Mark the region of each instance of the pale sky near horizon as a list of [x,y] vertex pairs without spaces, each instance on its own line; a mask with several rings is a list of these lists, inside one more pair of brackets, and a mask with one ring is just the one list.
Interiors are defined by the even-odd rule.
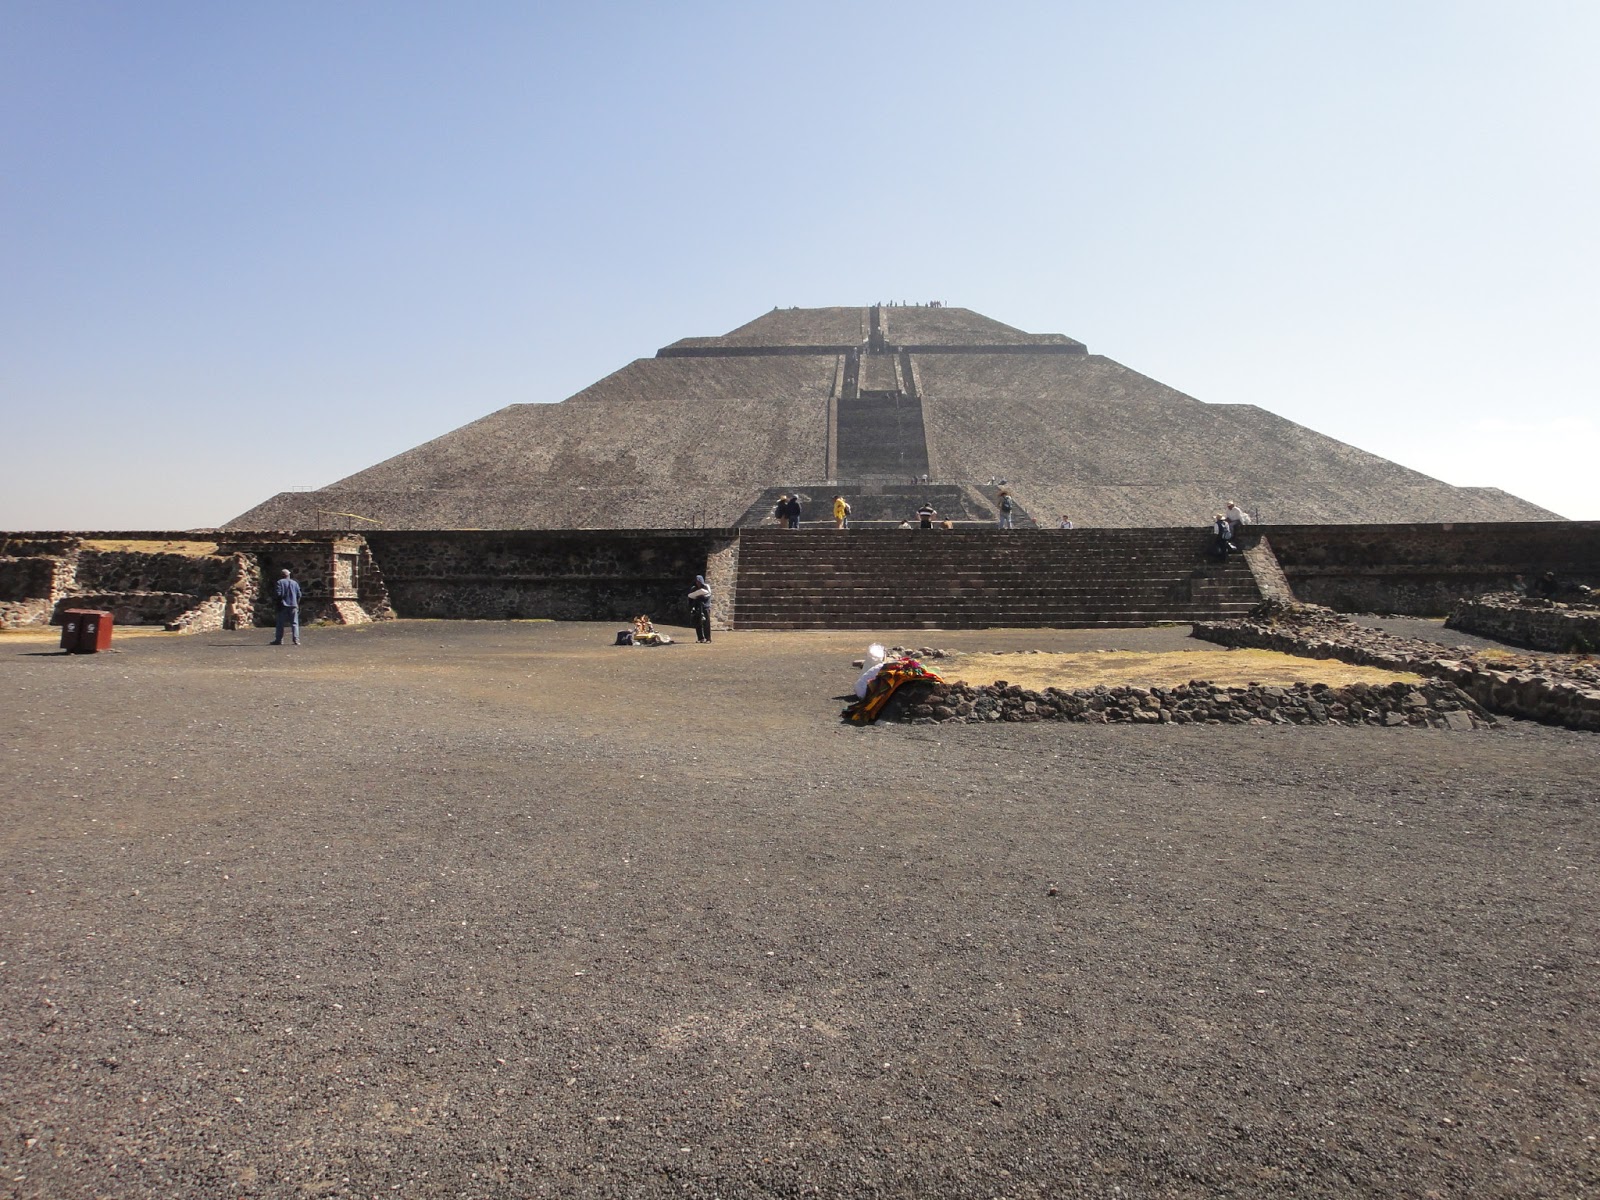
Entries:
[[943,299],[1033,332],[1059,332],[1205,402],[1253,404],[1456,485],[1498,486],[1574,519],[1599,519],[1600,392],[1592,362],[1600,311],[1600,7],[1589,2],[1115,3],[375,3],[241,5],[0,0],[0,529],[176,529],[217,525],[286,487],[322,486],[511,403],[555,401],[681,337],[723,333],[773,307]]

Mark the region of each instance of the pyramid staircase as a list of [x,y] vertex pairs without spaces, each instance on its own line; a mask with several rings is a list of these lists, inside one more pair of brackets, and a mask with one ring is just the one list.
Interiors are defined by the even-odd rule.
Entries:
[[732,622],[737,629],[853,629],[1035,627],[1072,628],[1131,626],[1241,616],[1262,599],[1254,575],[1240,556],[1221,564],[1206,554],[1211,539],[1204,531],[1163,529],[997,530],[800,529],[748,528],[740,531],[738,579]]
[[[958,525],[996,526],[999,514],[997,490],[968,483],[914,483],[859,482],[803,484],[765,489],[734,524],[742,528],[773,524],[773,508],[782,494],[799,494],[803,502],[802,529],[833,528],[832,505],[834,495],[842,495],[851,506],[850,524],[853,530],[878,528],[894,529],[904,520],[916,521],[916,512],[924,502],[934,505],[940,521],[947,519]],[[1018,505],[1012,516],[1018,529],[1034,527],[1034,520]]]

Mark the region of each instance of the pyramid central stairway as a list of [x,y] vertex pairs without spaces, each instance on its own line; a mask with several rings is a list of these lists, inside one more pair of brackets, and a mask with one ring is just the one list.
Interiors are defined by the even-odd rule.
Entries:
[[1208,556],[1209,534],[1192,529],[958,530],[787,530],[768,527],[739,530],[737,581],[732,620],[735,629],[860,629],[1026,627],[1076,628],[1129,626],[1223,618],[1245,614],[1263,598],[1255,573],[1241,555],[1220,562]]

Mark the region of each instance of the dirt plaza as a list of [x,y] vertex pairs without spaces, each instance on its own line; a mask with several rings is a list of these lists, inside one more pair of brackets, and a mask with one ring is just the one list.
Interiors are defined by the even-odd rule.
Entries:
[[[308,631],[303,647],[269,647],[270,630],[123,637],[109,654],[62,657],[41,637],[0,636],[0,787],[5,845],[0,970],[0,1195],[32,1198],[282,1196],[1581,1196],[1600,1188],[1600,1038],[1591,1014],[1600,983],[1600,737],[1518,722],[1482,730],[1031,725],[846,727],[837,716],[868,637],[858,633],[719,633],[711,645],[616,649],[611,624],[404,621]],[[898,635],[965,652],[1213,652],[1179,627],[1107,631],[986,630]],[[959,678],[976,658],[935,666]]]

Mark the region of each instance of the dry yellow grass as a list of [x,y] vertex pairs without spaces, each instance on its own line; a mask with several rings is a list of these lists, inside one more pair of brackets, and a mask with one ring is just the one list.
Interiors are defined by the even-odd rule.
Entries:
[[946,679],[959,679],[978,686],[1002,680],[1036,690],[1049,686],[1070,689],[1123,685],[1168,687],[1198,679],[1226,685],[1320,683],[1336,686],[1355,682],[1386,683],[1395,681],[1420,682],[1420,676],[1351,665],[1332,660],[1314,660],[1260,649],[1218,649],[1159,653],[1108,651],[1081,653],[1020,653],[964,656],[950,663],[930,662],[929,666]]
[[[38,643],[59,644],[62,632],[60,626],[30,626],[16,629],[0,629],[0,643]],[[137,626],[115,625],[113,629],[113,643],[131,637],[183,637],[187,635],[175,632],[169,632],[159,626]]]
[[93,539],[82,542],[84,548],[105,551],[125,551],[143,553],[168,553],[196,557],[215,555],[218,548],[215,542],[176,540],[130,540]]

